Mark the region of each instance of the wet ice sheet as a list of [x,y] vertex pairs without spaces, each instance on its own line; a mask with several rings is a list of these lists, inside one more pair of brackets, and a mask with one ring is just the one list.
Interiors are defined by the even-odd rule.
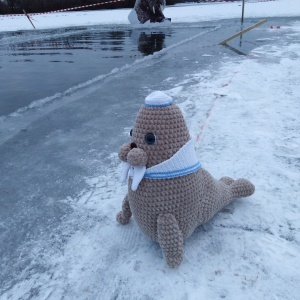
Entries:
[[[220,27],[219,22],[203,22],[203,23],[175,25],[171,27],[157,28],[130,28],[123,26],[114,28],[110,27],[89,27],[31,32],[7,33],[0,35],[1,42],[0,53],[0,117],[18,113],[54,100],[77,89],[100,80],[115,72],[140,60],[145,56],[151,55],[156,52],[184,42],[211,29]],[[260,30],[246,34],[238,46],[230,42],[238,53],[246,54],[252,49],[264,43],[262,39],[258,40],[260,36]],[[223,21],[222,30],[219,34],[219,39],[208,41],[201,47],[208,47],[213,46],[226,36],[241,30],[240,20]],[[246,20],[243,28],[253,25],[257,20]]]
[[51,100],[61,93],[83,82],[108,74],[113,70],[132,63],[137,59],[150,55],[182,40],[208,29],[200,26],[173,28],[173,27],[157,29],[133,29],[127,26],[111,27],[89,27],[31,32],[7,33],[0,34],[0,117],[10,114],[29,105],[33,102],[47,97]]

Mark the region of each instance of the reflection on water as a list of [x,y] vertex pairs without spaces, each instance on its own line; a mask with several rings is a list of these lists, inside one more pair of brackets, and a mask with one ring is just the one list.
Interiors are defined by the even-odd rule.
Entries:
[[155,52],[162,50],[165,46],[164,39],[165,41],[165,34],[163,33],[158,33],[156,32],[148,34],[144,32],[143,31],[140,35],[138,43],[138,50],[142,53],[146,55],[152,54]]
[[[111,31],[113,32],[86,32],[79,35],[75,34],[67,37],[61,36],[62,37],[51,38],[51,37],[40,40],[33,41],[27,42],[27,41],[14,44],[9,44],[0,48],[13,51],[15,52],[11,55],[42,55],[61,54],[61,52],[55,53],[50,52],[48,53],[44,51],[69,50],[67,49],[78,50],[108,51],[123,51],[126,40],[129,36],[130,32],[121,31],[123,32]],[[41,51],[40,53],[36,51]]]
[[[239,55],[241,55],[246,56],[247,54],[241,51],[236,47],[236,48],[226,43],[221,45],[229,49]],[[241,48],[242,44],[238,46],[240,47],[238,48]]]
[[54,30],[0,33],[0,116],[9,114],[27,105],[36,100],[51,96],[98,76],[110,73],[114,69],[119,68],[127,64],[131,64],[138,57],[152,54],[199,32],[202,28],[177,29],[169,28],[139,30],[130,28],[112,29],[100,27],[87,27],[85,28],[73,28]]
[[[56,52],[59,50],[79,50],[100,51],[123,52],[125,48],[129,44],[127,40],[132,35],[132,31],[112,31],[110,32],[97,32],[93,33],[89,32],[79,35],[75,35],[67,37],[61,37],[27,42],[27,41],[14,44],[3,45],[0,50],[7,50],[12,52],[8,56],[34,56],[43,55],[47,56],[60,55],[72,55],[75,53],[69,52]],[[166,47],[165,42],[164,43],[166,36],[171,37],[171,31],[167,34],[163,32],[142,32],[138,32],[139,36],[138,40],[136,42],[138,51],[139,51],[143,54],[148,55],[161,50]],[[122,57],[114,55],[116,59]],[[135,40],[132,46],[135,47]]]

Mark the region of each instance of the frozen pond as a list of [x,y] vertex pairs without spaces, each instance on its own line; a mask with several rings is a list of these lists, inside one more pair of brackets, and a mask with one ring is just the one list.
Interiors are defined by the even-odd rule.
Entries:
[[0,34],[0,116],[9,114],[37,100],[52,96],[56,93],[62,92],[74,86],[98,76],[108,74],[114,69],[134,62],[135,60],[151,54],[201,32],[212,26],[207,24],[189,27],[167,27],[147,29],[133,29],[125,26],[116,28],[110,27],[102,27],[72,28],[56,30],[38,31],[30,31]]
[[[127,26],[107,27],[102,26],[71,28],[55,30],[31,31],[4,33],[0,33],[0,117],[11,114],[19,109],[27,106],[34,101],[42,100],[48,97],[52,98],[66,90],[100,76],[104,76],[126,65],[130,65],[137,60],[188,39],[196,35],[219,26],[219,22],[207,22],[202,24],[184,25],[174,25],[169,27],[149,28],[139,28],[133,29]],[[225,21],[219,41],[241,29],[239,20]],[[246,51],[258,45],[244,43],[243,47]]]
[[[167,28],[133,30],[128,27],[104,28],[96,27],[37,32],[21,32],[2,35],[0,50],[0,199],[0,295],[14,287],[20,291],[15,298],[24,299],[42,299],[43,290],[59,270],[61,261],[52,258],[65,255],[65,246],[75,232],[82,232],[82,238],[95,227],[100,226],[102,231],[114,221],[114,215],[122,200],[115,193],[119,162],[116,153],[120,145],[127,140],[130,127],[143,99],[150,91],[157,90],[169,91],[175,93],[177,103],[185,102],[185,114],[188,123],[198,113],[199,122],[205,119],[205,113],[210,109],[221,84],[214,86],[215,75],[220,73],[223,78],[219,83],[225,83],[233,77],[229,68],[227,74],[221,67],[223,62],[232,62],[232,67],[241,65],[242,60],[238,53],[242,55],[261,45],[289,44],[297,38],[283,30],[271,31],[270,24],[290,25],[291,19],[271,19],[269,23],[243,36],[243,40],[238,39],[229,43],[236,51],[217,45],[220,41],[239,30],[239,21],[235,20],[197,24]],[[81,280],[69,286],[66,274],[56,280],[65,283],[66,290],[60,290],[53,285],[54,292],[47,299],[76,299],[81,292],[75,288]],[[32,109],[25,110],[9,117],[2,117],[28,105],[36,100],[41,101],[58,93],[62,94],[55,99]],[[87,299],[102,299],[95,289]],[[75,88],[95,78],[101,78],[81,88]],[[219,150],[211,145],[208,151],[215,155]],[[104,274],[111,267],[108,265],[98,273]],[[93,206],[88,200],[93,197],[98,199]],[[85,278],[82,282],[94,282],[92,278]],[[279,61],[278,57],[269,56],[269,60]],[[265,65],[266,59],[261,57],[260,63]],[[250,20],[251,25],[261,20]],[[239,113],[237,121],[245,116]],[[55,290],[61,295],[56,298]],[[114,175],[108,176],[108,170]],[[100,262],[94,261],[94,267]]]

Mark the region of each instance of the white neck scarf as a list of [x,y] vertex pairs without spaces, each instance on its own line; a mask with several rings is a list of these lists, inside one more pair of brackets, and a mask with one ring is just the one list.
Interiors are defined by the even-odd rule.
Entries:
[[173,178],[186,175],[195,172],[201,168],[201,165],[197,158],[192,139],[183,146],[169,159],[159,164],[153,166],[147,169],[145,166],[137,167],[131,167],[128,163],[124,163],[124,168],[122,178],[121,177],[122,182],[125,182],[129,172],[129,176],[133,177],[132,188],[133,192],[137,189],[140,182],[143,178],[154,179],[162,179]]

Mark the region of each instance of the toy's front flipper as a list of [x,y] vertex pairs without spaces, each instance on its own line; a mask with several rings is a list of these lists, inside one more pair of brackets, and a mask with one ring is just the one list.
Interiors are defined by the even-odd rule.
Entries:
[[122,207],[122,211],[119,212],[116,217],[118,222],[122,224],[127,224],[129,222],[132,215],[132,214],[129,203],[128,199],[128,195],[127,194],[123,201]]
[[167,263],[171,268],[175,268],[179,266],[183,259],[184,250],[183,247],[183,236],[176,219],[172,214],[164,214],[158,216],[157,223],[158,237],[158,241],[166,258]]

